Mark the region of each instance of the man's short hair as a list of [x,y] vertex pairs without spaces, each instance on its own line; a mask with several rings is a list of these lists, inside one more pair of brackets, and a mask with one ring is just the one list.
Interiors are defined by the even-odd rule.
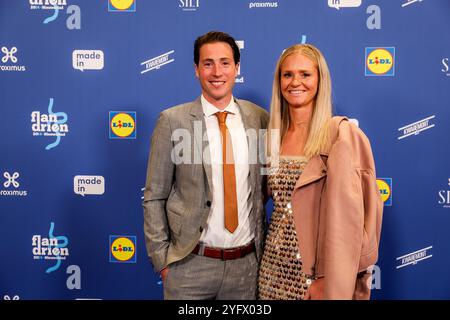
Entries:
[[209,43],[224,42],[230,45],[233,52],[233,56],[235,64],[238,64],[240,61],[240,53],[239,48],[236,43],[233,37],[226,33],[218,31],[211,31],[199,37],[195,40],[194,47],[194,61],[197,66],[199,65],[200,52],[200,48],[204,45]]

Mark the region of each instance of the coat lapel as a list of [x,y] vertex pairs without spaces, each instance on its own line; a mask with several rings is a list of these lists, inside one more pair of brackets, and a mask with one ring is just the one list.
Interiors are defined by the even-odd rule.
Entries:
[[294,190],[320,179],[326,175],[327,171],[326,160],[324,161],[328,156],[327,154],[322,154],[313,157],[309,160],[304,170],[297,181]]
[[209,140],[207,139],[203,140],[203,136],[206,135],[206,126],[204,118],[203,110],[200,97],[193,102],[190,112],[192,119],[192,127],[191,129],[194,134],[194,148],[198,148],[193,152],[197,152],[202,162],[206,175],[209,187],[209,190],[212,190],[212,179],[211,162],[209,144]]
[[315,156],[309,160],[294,189],[296,189],[315,181],[321,178],[327,174],[327,162],[330,151],[332,146],[336,141],[338,134],[339,126],[341,122],[348,119],[347,117],[337,116],[331,119],[330,129],[330,133],[331,139],[330,143],[326,150],[319,155]]
[[[240,111],[245,131],[247,134],[249,129],[257,130],[256,131],[257,136],[259,127],[260,129],[259,117],[252,116],[251,112],[248,107],[244,104],[235,99],[235,102],[238,107]],[[258,141],[251,141],[248,134],[246,135],[249,154],[248,154],[250,166],[249,164],[250,178],[251,183],[250,186],[252,191],[256,183],[256,174],[257,174],[256,170],[258,170],[259,166],[251,163],[252,157],[251,152],[255,152],[259,145],[255,146],[250,145]],[[256,161],[259,161],[257,153],[256,156]]]

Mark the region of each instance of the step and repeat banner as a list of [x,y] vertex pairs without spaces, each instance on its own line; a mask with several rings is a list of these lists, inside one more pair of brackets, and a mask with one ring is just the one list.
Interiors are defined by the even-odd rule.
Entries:
[[329,64],[333,82],[333,100],[335,114],[348,116],[362,128],[372,143],[380,192],[385,205],[379,261],[373,268],[372,299],[450,299],[450,287],[450,153],[450,0],[290,0],[268,1],[234,0],[0,0],[0,235],[0,299],[162,299],[161,277],[153,272],[144,244],[142,200],[151,133],[160,112],[168,107],[196,99],[201,91],[194,72],[193,43],[198,36],[212,30],[228,31],[236,40],[241,50],[241,64],[234,91],[236,97],[250,100],[269,110],[275,61],[284,49],[296,43],[311,43],[321,49]]

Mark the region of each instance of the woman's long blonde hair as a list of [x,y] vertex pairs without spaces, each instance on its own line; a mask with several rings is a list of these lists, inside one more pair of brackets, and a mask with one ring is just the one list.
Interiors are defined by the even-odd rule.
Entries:
[[320,51],[315,46],[308,44],[297,44],[290,47],[283,52],[278,61],[275,70],[272,91],[272,96],[270,110],[270,121],[268,126],[267,143],[267,150],[270,161],[277,162],[284,137],[289,127],[290,121],[289,107],[281,92],[280,84],[281,76],[281,67],[286,58],[293,53],[299,53],[312,60],[318,69],[319,79],[318,88],[308,133],[309,131],[304,150],[304,156],[308,159],[319,154],[326,149],[329,143],[329,138],[328,131],[329,121],[332,117],[331,88],[331,79],[328,67],[324,57]]

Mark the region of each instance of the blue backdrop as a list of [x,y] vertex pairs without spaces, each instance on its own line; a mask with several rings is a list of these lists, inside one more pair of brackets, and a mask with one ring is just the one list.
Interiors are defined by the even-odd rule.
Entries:
[[161,299],[163,294],[160,279],[153,271],[145,250],[141,201],[151,134],[159,113],[165,108],[195,99],[201,92],[193,69],[193,42],[197,36],[211,30],[223,30],[234,36],[241,48],[241,67],[235,88],[235,96],[252,101],[268,109],[275,63],[282,50],[295,43],[312,43],[321,49],[328,61],[332,76],[335,113],[355,119],[371,140],[379,179],[380,192],[385,202],[380,258],[374,269],[373,299],[450,299],[450,171],[449,166],[450,102],[450,0],[286,0],[272,1],[222,0],[0,0],[0,116],[2,132],[0,139],[0,253],[0,299]]

